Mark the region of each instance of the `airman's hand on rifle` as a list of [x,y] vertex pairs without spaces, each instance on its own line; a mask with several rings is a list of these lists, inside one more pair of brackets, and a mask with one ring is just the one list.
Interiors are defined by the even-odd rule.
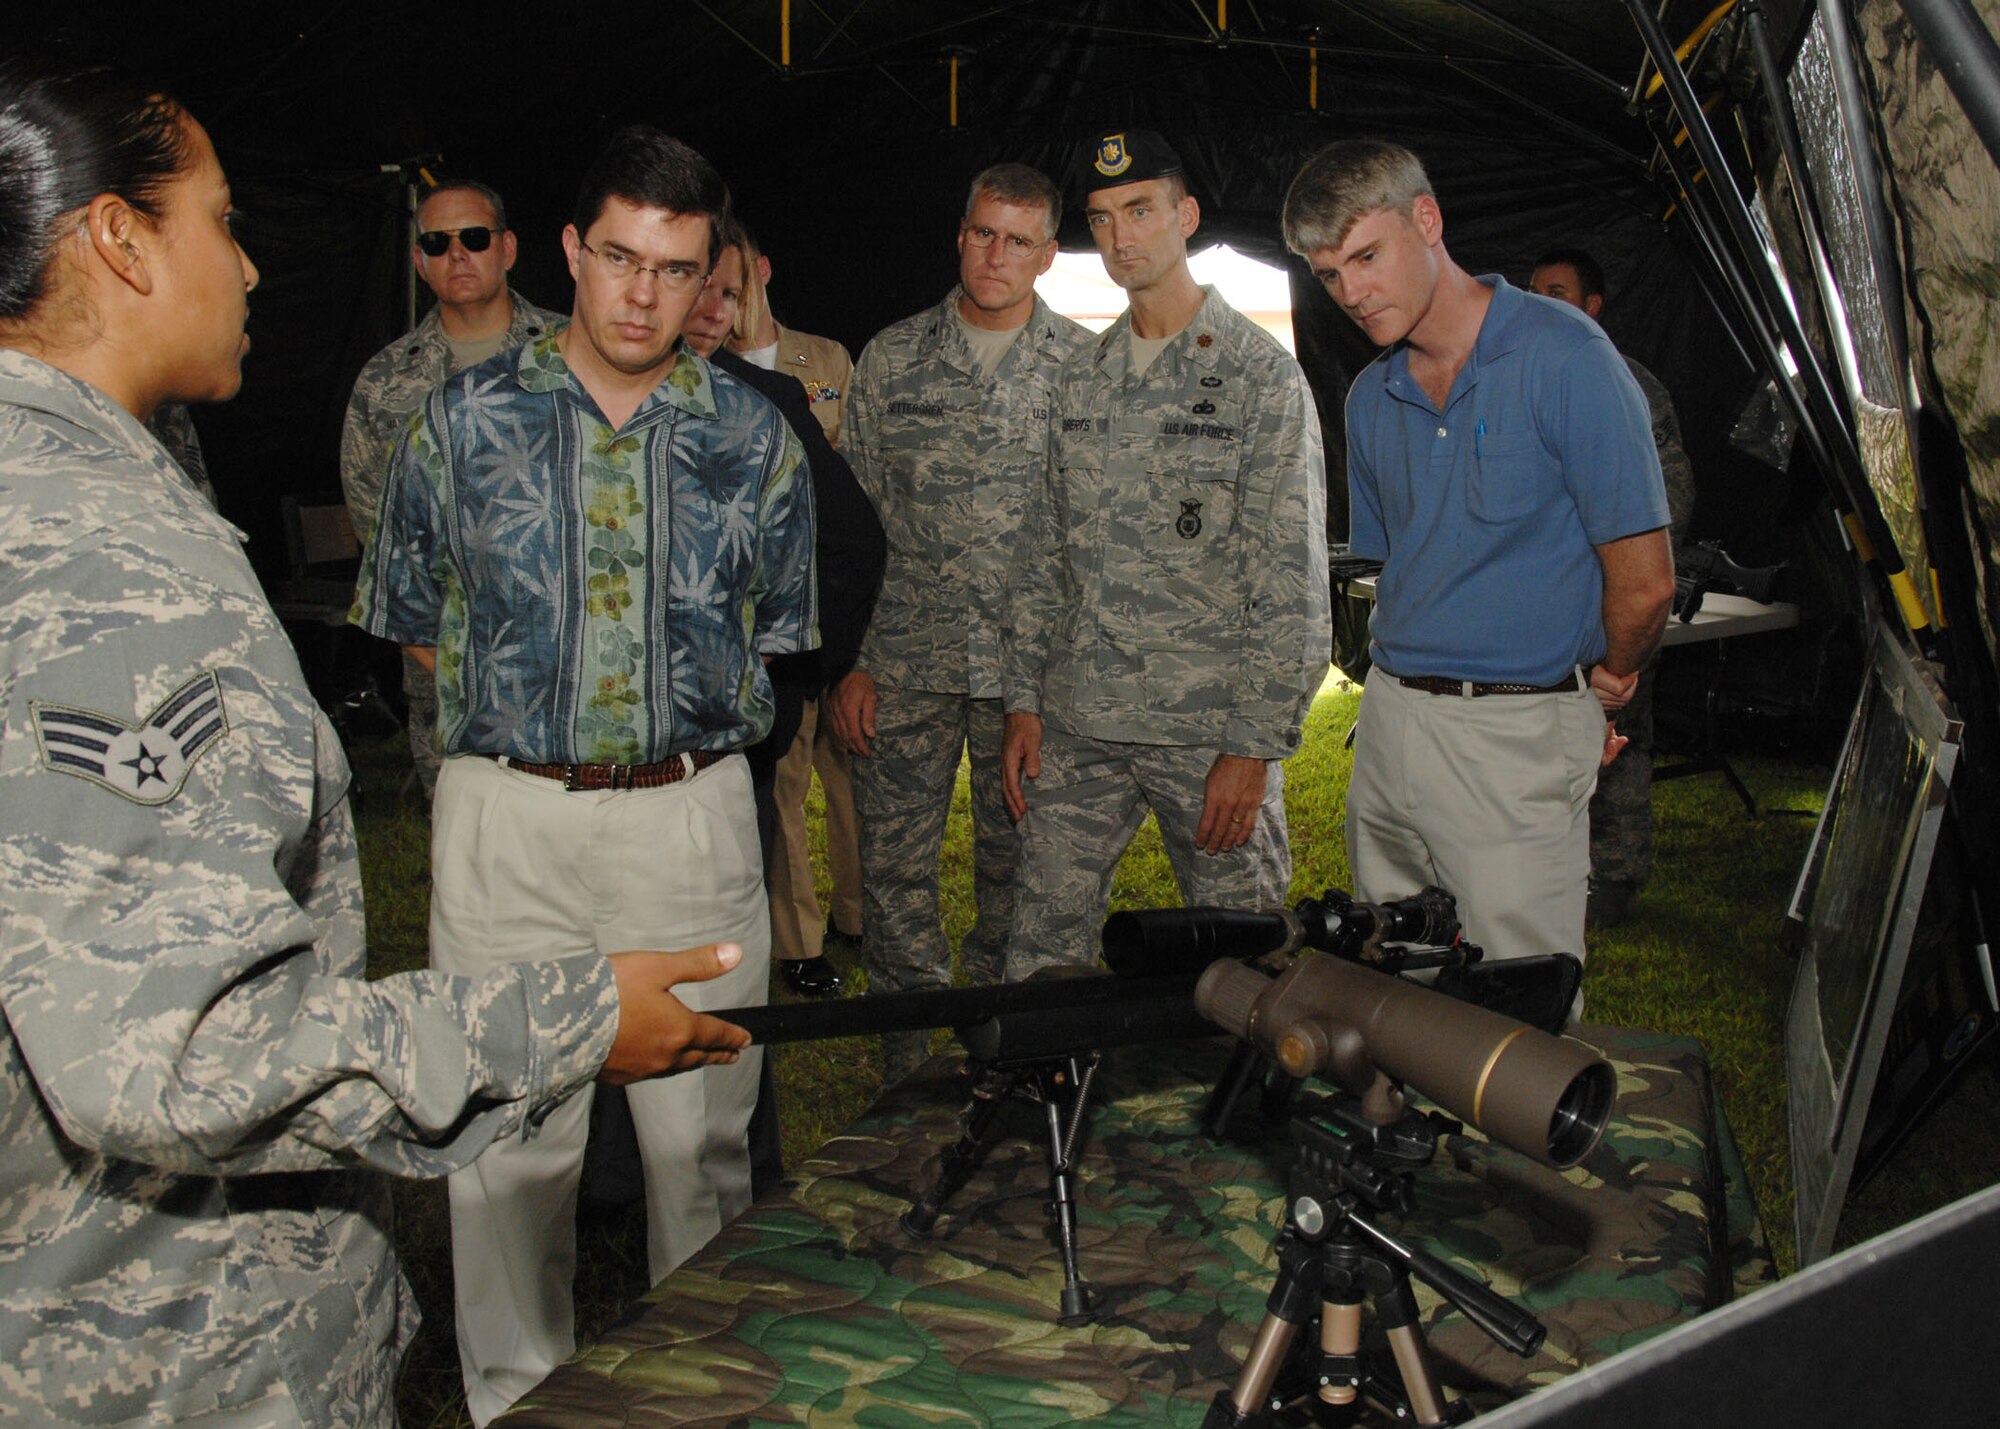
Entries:
[[615,1086],[710,1065],[733,1063],[751,1038],[742,1028],[689,1008],[669,991],[681,982],[709,980],[740,965],[743,949],[735,943],[722,943],[687,951],[628,951],[609,955],[621,1005],[616,1039],[597,1079]]

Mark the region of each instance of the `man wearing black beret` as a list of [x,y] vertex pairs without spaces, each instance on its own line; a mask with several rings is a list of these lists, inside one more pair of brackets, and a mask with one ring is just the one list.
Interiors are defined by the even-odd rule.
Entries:
[[1129,312],[1067,362],[1057,393],[1053,453],[1026,517],[1011,573],[1002,671],[1007,724],[1002,759],[1006,793],[1024,839],[1007,976],[1017,979],[1046,964],[1091,962],[1117,862],[1150,807],[1187,904],[1281,907],[1291,878],[1281,762],[1298,747],[1304,715],[1327,670],[1330,630],[1322,445],[1315,407],[1301,368],[1279,344],[1189,274],[1187,243],[1201,220],[1178,154],[1159,133],[1127,128],[1095,136],[1082,158],[1086,217],[1110,278],[1129,293]]

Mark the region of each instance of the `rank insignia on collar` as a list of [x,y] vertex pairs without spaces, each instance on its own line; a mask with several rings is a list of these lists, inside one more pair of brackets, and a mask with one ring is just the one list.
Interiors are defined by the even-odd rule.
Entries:
[[1184,539],[1192,540],[1200,535],[1203,525],[1200,514],[1203,501],[1193,498],[1180,498],[1181,511],[1175,523],[1175,529],[1178,535]]
[[1211,334],[1203,333],[1197,336],[1195,340],[1197,346],[1204,349],[1212,346],[1214,340]]
[[1131,167],[1132,159],[1125,145],[1125,134],[1121,132],[1103,137],[1099,142],[1094,167],[1099,174],[1108,177],[1115,177]]
[[130,801],[147,806],[162,805],[177,796],[195,762],[230,729],[218,680],[213,672],[203,672],[174,691],[135,727],[108,713],[36,701],[29,705],[44,768],[91,781]]

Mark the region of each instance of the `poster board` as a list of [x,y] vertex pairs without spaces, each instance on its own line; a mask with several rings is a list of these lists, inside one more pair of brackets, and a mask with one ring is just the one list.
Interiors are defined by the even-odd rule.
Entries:
[[1802,1265],[1828,1255],[1853,1171],[1932,862],[1961,728],[1932,677],[1916,665],[1900,638],[1878,616],[1860,697],[1789,911],[1800,951],[1785,1033],[1796,1235]]

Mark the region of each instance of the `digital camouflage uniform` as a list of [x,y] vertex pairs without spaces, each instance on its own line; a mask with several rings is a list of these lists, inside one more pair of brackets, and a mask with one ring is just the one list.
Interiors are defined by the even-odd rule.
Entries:
[[[950,983],[950,952],[939,920],[939,854],[962,749],[971,748],[976,922],[962,944],[963,967],[975,984],[999,981],[1012,917],[1018,841],[1000,786],[1000,647],[1007,568],[1030,488],[1046,461],[1055,384],[1067,358],[1089,340],[1089,333],[1036,298],[1031,316],[989,379],[980,376],[958,312],[962,289],[955,287],[936,307],[895,323],[869,343],[856,370],[849,405],[845,453],[883,521],[888,549],[885,577],[857,665],[877,681],[877,731],[870,756],[853,761],[861,835],[865,943],[871,988],[888,992]],[[892,1080],[920,1061],[927,1038],[919,1032],[885,1038],[885,1071]]]
[[[1652,817],[1653,705],[1658,653],[1642,670],[1638,688],[1631,702],[1613,717],[1617,728],[1630,742],[1612,764],[1601,770],[1589,810],[1591,874],[1594,882],[1642,885],[1650,875],[1652,863]],[[1677,551],[1685,537],[1695,497],[1693,473],[1680,439],[1680,427],[1672,399],[1664,384],[1638,361],[1624,359],[1647,401],[1671,517],[1670,536]]]
[[[340,459],[341,481],[353,527],[364,548],[372,544],[380,499],[394,447],[426,393],[456,371],[452,346],[443,328],[440,308],[435,306],[409,332],[393,340],[366,363],[356,379],[343,424]],[[403,684],[408,706],[406,718],[413,759],[427,798],[434,793],[440,760],[435,741],[437,700],[433,676],[406,653],[403,658]],[[510,289],[512,314],[502,348],[512,349],[536,337],[563,317],[535,306]]]
[[426,973],[366,982],[360,877],[340,744],[308,694],[291,647],[229,528],[132,417],[95,389],[20,353],[0,351],[0,907],[0,1416],[36,1423],[354,1426],[393,1423],[393,1374],[418,1318],[392,1249],[387,1177],[441,1175],[542,1116],[600,1068],[617,1027],[616,985],[603,958],[526,966],[476,980]]
[[[1060,386],[1055,447],[1024,522],[1010,579],[1003,659],[1006,710],[1039,713],[1044,723],[1041,777],[1028,783],[1017,913],[1006,969],[1016,979],[1045,964],[1093,961],[1113,870],[1150,804],[1187,903],[1263,907],[1282,904],[1292,871],[1282,800],[1282,761],[1298,748],[1304,715],[1326,672],[1331,643],[1323,449],[1313,398],[1298,363],[1211,288],[1196,315],[1137,378],[1130,374],[1129,313],[1070,360]],[[1228,854],[1201,854],[1193,843],[1208,769],[1222,752],[1269,761],[1265,801],[1250,840]]]

